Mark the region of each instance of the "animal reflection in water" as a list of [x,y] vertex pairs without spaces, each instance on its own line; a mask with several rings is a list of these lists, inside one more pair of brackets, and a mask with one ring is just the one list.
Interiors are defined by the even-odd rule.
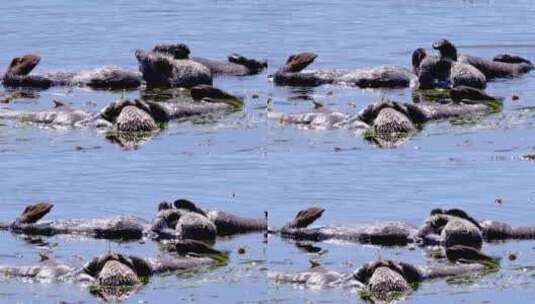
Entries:
[[363,134],[365,139],[381,147],[397,147],[421,129],[425,123],[432,121],[453,118],[476,117],[501,110],[503,104],[496,98],[488,95],[480,90],[469,87],[459,86],[446,92],[443,100],[425,101],[427,91],[419,91],[418,102],[412,103],[403,103],[388,101],[380,101],[372,103],[355,115],[332,110],[316,102],[315,111],[295,114],[287,114],[270,110],[267,117],[285,124],[291,124],[310,129],[322,129],[345,128]]
[[[137,148],[160,131],[165,124],[174,120],[185,119],[219,113],[223,114],[239,110],[243,102],[238,98],[221,90],[208,85],[200,85],[190,89],[188,93],[181,90],[167,90],[166,94],[159,96],[160,89],[154,93],[145,90],[144,96],[149,97],[143,100],[121,100],[111,103],[99,112],[90,112],[74,109],[60,102],[56,102],[53,109],[38,111],[23,111],[6,108],[0,108],[0,119],[11,119],[33,124],[42,125],[52,128],[90,128],[102,131],[106,134],[106,138],[125,148]],[[166,99],[170,95],[173,99]]]

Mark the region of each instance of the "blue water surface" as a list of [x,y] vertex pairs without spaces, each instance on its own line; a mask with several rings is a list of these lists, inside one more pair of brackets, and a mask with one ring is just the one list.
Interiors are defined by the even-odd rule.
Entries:
[[[397,149],[379,149],[346,130],[313,131],[282,125],[266,118],[266,101],[271,98],[276,111],[297,112],[313,109],[311,102],[299,97],[305,95],[342,111],[355,112],[381,97],[410,102],[411,90],[366,90],[328,86],[309,89],[277,87],[267,80],[292,52],[311,51],[319,55],[311,68],[365,68],[383,64],[410,65],[410,53],[419,46],[431,51],[431,42],[446,36],[463,52],[489,58],[499,53],[508,52],[535,59],[535,4],[529,0],[501,1],[366,0],[356,1],[169,1],[119,1],[18,0],[0,2],[0,67],[6,66],[14,56],[37,52],[43,58],[34,73],[61,70],[76,70],[115,65],[136,70],[135,48],[149,49],[159,42],[186,42],[193,55],[222,60],[232,52],[268,60],[269,70],[259,75],[239,78],[217,78],[214,85],[245,98],[245,109],[209,122],[189,121],[169,124],[165,130],[136,150],[126,150],[107,141],[99,131],[41,128],[24,123],[0,122],[0,222],[11,222],[29,202],[48,201],[56,205],[48,218],[89,218],[128,214],[152,219],[159,201],[188,198],[208,208],[215,208],[245,216],[263,216],[263,210],[269,211],[271,227],[279,227],[291,219],[299,209],[319,205],[327,210],[318,224],[371,223],[395,219],[419,225],[433,207],[461,207],[478,218],[490,218],[518,225],[534,225],[535,204],[535,164],[520,158],[535,149],[535,74],[489,83],[488,92],[504,98],[504,111],[473,122],[459,123],[448,121],[433,123]],[[355,291],[338,289],[315,290],[270,282],[267,272],[307,270],[310,258],[319,258],[324,266],[346,272],[380,256],[422,265],[432,261],[424,251],[345,244],[318,244],[329,252],[319,257],[302,252],[293,245],[272,235],[265,243],[262,233],[217,241],[216,247],[231,252],[229,265],[192,274],[155,277],[127,302],[264,303],[362,303]],[[424,283],[405,300],[411,303],[520,303],[534,296],[535,242],[527,241],[485,245],[485,252],[502,258],[502,271],[481,277]],[[59,262],[78,265],[110,249],[148,257],[163,254],[154,243],[120,243],[60,236],[47,239],[45,244],[36,245],[3,231],[0,246],[0,264],[35,264],[43,252]],[[86,289],[67,283],[33,283],[11,278],[0,278],[0,302],[12,303],[97,301]],[[120,97],[139,97],[139,91],[106,92],[77,88],[54,88],[37,93],[38,99],[21,100],[1,107],[33,110],[51,108],[53,98],[65,101],[75,107],[95,111]],[[514,262],[504,258],[512,251],[519,256]],[[240,245],[248,248],[245,255],[235,254]],[[512,102],[513,93],[521,98]]]

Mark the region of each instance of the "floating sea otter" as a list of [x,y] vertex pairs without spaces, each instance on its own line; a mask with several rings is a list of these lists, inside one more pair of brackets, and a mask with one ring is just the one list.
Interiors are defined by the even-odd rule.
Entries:
[[36,265],[20,266],[0,265],[0,274],[11,278],[16,277],[41,281],[62,281],[78,283],[89,287],[89,291],[95,295],[107,301],[123,300],[148,282],[149,278],[160,273],[178,271],[193,271],[206,266],[216,265],[218,262],[210,257],[172,256],[153,258],[143,258],[135,256],[115,253],[108,253],[96,257],[82,267],[78,268],[63,264],[46,261]]
[[49,110],[33,111],[22,111],[0,108],[0,119],[16,119],[26,122],[45,125],[49,127],[76,127],[97,128],[107,131],[107,135],[111,140],[116,141],[126,148],[135,148],[142,142],[160,129],[160,124],[173,120],[217,112],[233,111],[239,109],[242,104],[241,100],[221,90],[208,85],[199,85],[190,89],[191,95],[165,102],[156,102],[149,100],[122,100],[113,102],[96,113],[76,110],[61,103],[56,103],[55,107]]
[[448,249],[450,256],[465,256],[464,262],[475,262],[470,264],[429,265],[421,266],[415,266],[407,263],[388,260],[381,260],[368,263],[351,273],[341,273],[316,266],[308,271],[296,273],[269,273],[268,275],[274,282],[298,284],[316,288],[321,287],[356,288],[360,291],[360,297],[380,303],[390,303],[407,295],[419,284],[424,281],[448,277],[479,273],[496,269],[498,265],[493,259],[470,247],[456,246]]
[[324,209],[314,207],[299,212],[293,220],[278,231],[282,237],[300,240],[322,241],[333,239],[389,246],[398,245],[406,245],[410,243],[420,244],[424,246],[442,245],[447,248],[457,245],[469,246],[475,248],[481,248],[483,240],[489,241],[515,239],[535,239],[535,227],[518,227],[514,228],[507,224],[488,220],[482,221],[477,221],[461,209],[433,209],[424,225],[420,227],[401,222],[389,222],[383,223],[340,226],[328,226],[316,228],[306,228],[323,214]]
[[48,214],[54,205],[46,203],[40,203],[26,207],[20,216],[12,224],[1,224],[0,229],[12,231],[14,233],[33,235],[44,235],[48,236],[62,234],[84,235],[98,238],[132,240],[147,237],[155,239],[189,239],[213,241],[217,235],[229,235],[257,231],[267,231],[267,222],[266,218],[258,219],[246,218],[215,210],[203,210],[190,201],[182,199],[175,201],[174,207],[167,203],[160,204],[160,209],[156,217],[151,223],[141,218],[129,216],[119,216],[110,218],[90,219],[78,219],[58,220],[47,222],[38,222],[43,217]]
[[214,76],[222,75],[233,76],[244,76],[257,74],[267,68],[267,62],[264,60],[258,60],[246,57],[236,53],[229,55],[226,61],[215,60],[199,57],[190,57],[190,50],[188,46],[184,44],[179,43],[177,44],[160,44],[154,47],[152,51],[170,54],[175,59],[179,60],[184,59],[189,59],[202,64],[208,68]]
[[512,77],[519,76],[530,71],[533,67],[530,61],[519,56],[504,54],[498,55],[492,60],[488,60],[464,54],[459,55],[455,46],[449,41],[444,38],[433,43],[433,48],[440,52],[439,56],[432,56],[426,57],[425,50],[421,49],[416,50],[414,55],[421,63],[415,66],[415,71],[418,76],[420,89],[424,89],[463,86],[469,86],[477,88],[484,89],[486,85],[487,80],[504,77]]
[[321,70],[315,71],[301,72],[317,58],[317,54],[306,52],[290,55],[285,64],[279,68],[273,77],[274,83],[278,85],[297,86],[317,86],[325,84],[336,84],[354,86],[365,88],[397,88],[408,87],[415,83],[417,79],[415,74],[406,68],[395,66],[383,66],[375,68],[350,70]]
[[140,72],[130,71],[113,66],[90,70],[71,72],[49,72],[42,75],[29,75],[32,70],[37,66],[41,59],[39,55],[33,54],[14,58],[11,62],[1,79],[4,86],[13,87],[32,87],[46,89],[52,86],[87,86],[92,88],[105,89],[135,89],[141,85],[142,78]]
[[395,147],[402,143],[413,134],[417,132],[424,123],[435,120],[462,117],[471,117],[495,112],[501,108],[501,102],[479,90],[468,87],[456,87],[449,92],[449,102],[445,103],[432,102],[402,103],[386,101],[379,101],[369,105],[359,113],[353,115],[335,111],[322,106],[311,112],[292,114],[287,114],[271,111],[267,114],[269,118],[288,124],[294,124],[314,129],[345,128],[362,132],[368,140],[382,147]]

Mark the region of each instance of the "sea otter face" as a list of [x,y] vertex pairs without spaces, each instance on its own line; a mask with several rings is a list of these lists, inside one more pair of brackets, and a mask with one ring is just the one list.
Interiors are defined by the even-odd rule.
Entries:
[[451,42],[446,39],[441,39],[433,43],[432,48],[438,50],[441,54],[441,58],[445,59],[449,59],[455,61],[457,60],[457,52],[456,48]]
[[163,53],[156,52],[146,53],[142,50],[136,50],[135,55],[139,63],[139,68],[142,75],[148,86],[162,87],[170,86],[172,75],[173,77],[174,60],[171,56]]

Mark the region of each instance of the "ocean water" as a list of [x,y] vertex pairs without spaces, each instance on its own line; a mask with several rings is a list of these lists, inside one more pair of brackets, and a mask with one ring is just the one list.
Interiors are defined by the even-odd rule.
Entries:
[[[412,99],[411,90],[366,90],[342,87],[294,88],[274,86],[268,79],[292,52],[311,51],[319,55],[311,68],[364,68],[388,63],[409,67],[413,49],[424,46],[430,53],[432,41],[448,37],[461,52],[490,58],[503,51],[535,59],[535,5],[530,1],[433,1],[429,0],[295,1],[93,1],[81,2],[62,0],[36,1],[0,1],[0,67],[6,66],[14,56],[37,52],[43,58],[34,73],[50,71],[91,69],[110,64],[137,70],[134,50],[165,42],[186,42],[193,55],[222,60],[232,52],[268,60],[269,70],[256,76],[215,78],[214,85],[244,98],[245,106],[241,112],[218,116],[208,122],[196,119],[170,123],[165,130],[135,150],[125,150],[93,130],[43,128],[20,122],[0,121],[0,222],[10,222],[31,202],[48,201],[56,204],[48,218],[90,218],[129,214],[151,220],[160,201],[187,197],[204,207],[220,209],[244,216],[263,216],[264,209],[270,212],[270,226],[279,228],[303,208],[319,205],[327,210],[318,225],[364,223],[400,220],[419,225],[434,207],[460,207],[478,218],[489,218],[517,225],[533,225],[535,164],[520,157],[535,150],[535,73],[490,83],[486,91],[504,98],[504,111],[471,122],[445,121],[427,124],[421,132],[396,149],[379,149],[346,130],[308,131],[266,119],[266,102],[270,98],[276,111],[295,112],[312,110],[311,98],[341,111],[356,112],[382,97],[404,102]],[[156,277],[126,301],[130,302],[319,303],[362,303],[355,291],[339,289],[313,289],[273,283],[267,277],[268,271],[306,271],[310,258],[319,259],[325,267],[348,272],[379,256],[418,264],[433,263],[424,250],[327,243],[316,244],[328,253],[316,257],[275,236],[253,234],[217,241],[216,247],[230,253],[229,265],[196,273]],[[527,241],[485,245],[484,252],[502,258],[500,272],[461,280],[441,280],[424,283],[405,300],[411,303],[485,303],[522,302],[534,296],[535,242]],[[60,236],[45,239],[37,245],[11,233],[1,232],[0,264],[37,264],[41,252],[60,262],[78,266],[96,255],[110,250],[149,257],[164,254],[154,242],[124,243]],[[70,283],[34,282],[1,277],[0,282],[1,303],[96,302],[86,289]],[[56,88],[34,92],[36,98],[18,100],[0,107],[33,110],[49,108],[55,98],[68,103],[73,107],[95,111],[122,96],[137,98],[143,91],[114,92],[96,91],[80,88]],[[248,248],[245,256],[235,253],[240,245]],[[506,254],[517,253],[518,260],[507,261]],[[512,102],[513,93],[521,98]]]

